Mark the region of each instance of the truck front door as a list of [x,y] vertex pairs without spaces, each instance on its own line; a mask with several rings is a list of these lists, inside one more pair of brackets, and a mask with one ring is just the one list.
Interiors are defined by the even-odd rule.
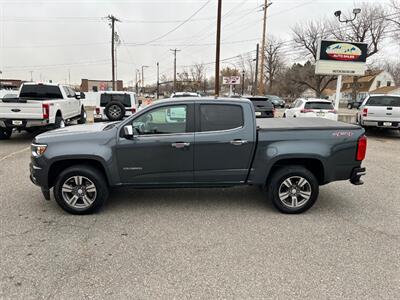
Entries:
[[222,183],[233,184],[241,183],[245,181],[250,167],[255,144],[254,112],[251,107],[251,104],[224,104],[198,103],[196,106],[196,126],[195,139],[194,172],[195,182],[213,185]]
[[138,185],[152,185],[175,184],[179,185],[192,184],[193,180],[194,140],[194,104],[176,104],[157,107],[135,118],[132,123],[134,130],[134,135],[133,139],[126,139],[121,137],[116,149],[120,176],[123,183]]

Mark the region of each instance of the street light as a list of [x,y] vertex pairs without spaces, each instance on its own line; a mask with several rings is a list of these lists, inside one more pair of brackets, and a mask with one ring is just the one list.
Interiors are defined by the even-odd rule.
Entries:
[[334,12],[334,16],[338,18],[339,22],[346,23],[354,21],[359,13],[361,12],[361,9],[359,8],[354,8],[353,11],[353,15],[354,15],[352,19],[341,19],[342,12],[339,10]]

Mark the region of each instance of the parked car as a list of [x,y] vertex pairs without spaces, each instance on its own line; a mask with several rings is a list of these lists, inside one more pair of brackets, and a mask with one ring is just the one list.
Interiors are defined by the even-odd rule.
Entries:
[[170,98],[174,98],[191,97],[201,97],[200,94],[192,92],[176,92],[171,94]]
[[377,127],[381,128],[396,129],[400,129],[400,95],[369,95],[364,101],[360,107],[359,111],[357,114],[357,120],[359,124],[365,128]]
[[275,108],[285,108],[286,103],[283,99],[278,96],[274,95],[266,95],[267,98],[270,99]]
[[[362,184],[361,177],[367,172],[361,166],[366,150],[366,139],[363,129],[357,125],[341,123],[323,119],[256,119],[254,107],[250,101],[242,99],[209,99],[203,98],[195,101],[188,99],[159,101],[121,122],[103,123],[61,129],[36,136],[31,146],[32,155],[30,169],[32,182],[41,187],[44,197],[50,201],[50,189],[53,188],[55,200],[66,211],[75,214],[87,214],[99,209],[110,195],[110,188],[128,186],[139,188],[194,187],[221,187],[253,185],[267,188],[267,196],[279,210],[285,213],[301,213],[310,208],[317,199],[320,185],[340,180],[347,180],[356,185]],[[180,116],[172,120],[170,116]],[[181,117],[182,110],[186,113]]]
[[354,109],[352,108],[358,109],[361,105],[363,103],[364,99],[360,100],[356,100],[358,101],[351,100],[348,102],[347,107],[349,109]]
[[337,121],[338,118],[337,113],[331,101],[323,99],[309,98],[311,99],[299,99],[295,100],[293,104],[289,108],[285,110],[283,117],[286,118],[294,118],[315,117],[324,118]]
[[131,92],[107,91],[109,92],[100,92],[100,101],[99,106],[96,107],[96,111],[94,117],[96,121],[108,120],[113,121],[118,121],[135,113],[138,109],[138,101],[135,93]]
[[251,101],[254,107],[255,111],[255,116],[258,118],[274,118],[275,113],[275,109],[274,106],[269,98],[264,96],[242,96],[242,99],[247,99]]
[[3,98],[0,103],[0,139],[6,139],[10,138],[14,128],[18,131],[25,130],[29,132],[33,132],[40,128],[47,128],[51,129],[58,128],[62,128],[76,119],[80,125],[86,122],[86,114],[83,103],[73,89],[64,85],[44,83],[24,83],[19,90],[18,97]]

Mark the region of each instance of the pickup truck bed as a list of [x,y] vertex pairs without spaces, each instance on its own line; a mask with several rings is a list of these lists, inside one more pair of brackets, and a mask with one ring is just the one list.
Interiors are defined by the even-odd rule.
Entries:
[[336,130],[349,130],[360,129],[360,127],[356,125],[340,122],[333,121],[328,119],[318,118],[277,118],[273,119],[256,119],[257,129],[260,131],[290,130],[325,130],[329,129]]

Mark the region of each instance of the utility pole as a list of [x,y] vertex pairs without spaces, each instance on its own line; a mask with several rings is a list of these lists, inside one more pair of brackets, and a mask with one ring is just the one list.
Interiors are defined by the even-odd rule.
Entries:
[[160,85],[159,80],[159,62],[157,62],[157,89],[156,94],[157,92],[156,96],[158,100],[159,98],[159,89]]
[[222,4],[222,0],[218,0],[217,24],[216,43],[216,57],[215,78],[215,95],[216,99],[219,95],[220,75],[220,51],[221,31],[221,24]]
[[176,53],[180,51],[181,51],[181,50],[174,48],[176,49],[170,49],[170,51],[174,52],[174,77],[173,90],[175,93],[176,89],[176,73],[177,75],[176,70]]
[[112,65],[112,85],[114,91],[116,89],[115,84],[115,49],[114,45],[115,39],[115,22],[119,22],[121,21],[112,15],[107,16],[111,23],[110,24],[112,30],[111,41],[111,47]]
[[259,45],[257,42],[256,49],[256,60],[255,58],[256,63],[255,68],[255,76],[253,86],[253,95],[255,95],[257,94],[257,90],[258,84],[257,86],[258,80],[258,72],[259,56]]
[[144,68],[146,68],[150,66],[142,65],[141,69],[142,71],[142,92],[144,95],[145,91],[144,76]]
[[260,73],[260,79],[259,90],[258,90],[260,95],[264,95],[265,91],[264,72],[264,59],[265,53],[266,33],[266,29],[267,13],[268,7],[273,3],[268,3],[268,0],[265,0],[265,3],[263,8],[264,12],[263,25],[263,32],[262,39],[261,54]]
[[243,97],[244,93],[245,79],[245,70],[243,70],[242,73],[242,93],[241,93]]

